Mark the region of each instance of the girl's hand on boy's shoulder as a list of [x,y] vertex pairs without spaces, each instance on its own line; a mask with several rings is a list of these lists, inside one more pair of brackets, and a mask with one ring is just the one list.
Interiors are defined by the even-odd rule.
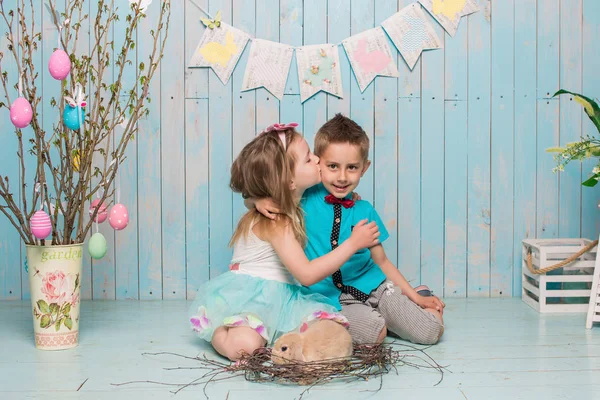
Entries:
[[255,200],[255,207],[257,211],[266,217],[270,219],[275,220],[277,214],[281,213],[279,208],[277,204],[270,198],[263,198]]
[[361,200],[361,196],[357,193],[356,192],[352,192],[352,200],[356,202]]

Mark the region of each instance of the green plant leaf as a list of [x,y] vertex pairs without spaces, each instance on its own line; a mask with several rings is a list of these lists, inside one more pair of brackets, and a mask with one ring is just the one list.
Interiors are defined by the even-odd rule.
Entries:
[[51,315],[56,316],[58,316],[58,314],[60,310],[60,308],[57,303],[51,303],[50,306],[49,305]]
[[68,315],[70,312],[71,308],[71,304],[69,303],[65,303],[62,308],[61,313],[65,315]]
[[64,318],[60,318],[62,319],[57,320],[55,324],[55,329],[57,333],[60,329],[61,323],[63,322]]
[[67,318],[64,320],[64,324],[70,331],[72,328],[73,324],[71,318]]
[[37,303],[37,305],[41,312],[45,314],[49,314],[50,313],[50,309],[47,303],[43,300],[38,300]]
[[46,314],[47,315],[43,315],[40,322],[40,327],[43,328],[47,328],[49,327],[51,322],[51,318],[50,315]]
[[598,180],[596,179],[598,176],[598,174],[596,174],[594,175],[582,183],[582,185],[586,186],[587,187],[592,187],[596,186],[597,183],[598,185]]
[[549,153],[559,153],[564,151],[566,149],[559,147],[549,147],[551,148],[547,148],[545,151]]
[[558,95],[567,94],[572,95],[577,102],[583,106],[585,111],[588,116],[592,121],[600,134],[600,108],[597,103],[593,100],[587,97],[580,94],[568,91],[561,89],[552,96],[554,97]]

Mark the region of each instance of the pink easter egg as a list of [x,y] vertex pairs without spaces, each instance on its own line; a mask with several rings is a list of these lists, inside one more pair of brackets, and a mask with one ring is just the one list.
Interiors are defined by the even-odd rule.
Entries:
[[[98,223],[102,223],[107,219],[108,215],[107,209],[106,205],[102,204],[98,212],[94,221]],[[98,206],[100,202],[100,199],[96,199],[91,202],[91,203],[89,211],[90,218],[91,218],[95,210]]]
[[113,229],[117,230],[121,230],[125,228],[129,221],[129,217],[127,209],[123,204],[118,203],[114,205],[111,209],[109,213],[109,223]]
[[15,127],[20,128],[24,128],[29,125],[32,119],[33,114],[31,104],[24,97],[18,97],[13,103],[10,108],[10,115],[11,121]]
[[32,233],[36,238],[40,239],[44,239],[48,237],[52,231],[52,226],[51,221],[49,216],[44,210],[39,210],[35,212],[30,221],[30,226]]
[[65,79],[68,75],[71,69],[71,64],[70,59],[68,55],[65,51],[61,49],[57,49],[51,56],[48,63],[48,69],[52,77],[57,80],[61,80]]

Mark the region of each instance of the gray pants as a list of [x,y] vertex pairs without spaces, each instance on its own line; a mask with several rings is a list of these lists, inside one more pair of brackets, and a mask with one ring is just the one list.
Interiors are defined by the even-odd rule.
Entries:
[[389,281],[385,281],[377,288],[372,291],[366,302],[362,302],[351,295],[343,292],[340,296],[340,302],[342,306],[342,314],[348,318],[350,324],[349,330],[354,342],[358,344],[371,343],[376,343],[382,329],[387,325],[388,330],[402,339],[421,344],[436,344],[443,331],[443,324],[431,313],[426,311],[402,294],[400,288],[395,286]]

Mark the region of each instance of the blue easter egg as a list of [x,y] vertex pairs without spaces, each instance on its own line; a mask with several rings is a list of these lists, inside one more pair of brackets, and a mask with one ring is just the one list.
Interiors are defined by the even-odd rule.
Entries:
[[72,107],[68,105],[64,108],[63,119],[64,123],[69,129],[76,130],[80,129],[80,120],[83,123],[85,118],[85,110],[82,108],[80,108],[81,112],[80,119],[79,121],[77,114],[77,107]]

